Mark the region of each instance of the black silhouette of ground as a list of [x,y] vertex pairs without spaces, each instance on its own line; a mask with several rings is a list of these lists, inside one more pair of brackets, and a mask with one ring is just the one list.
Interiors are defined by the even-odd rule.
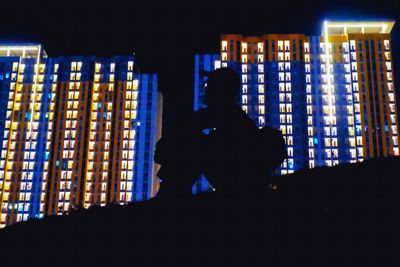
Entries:
[[94,207],[65,216],[56,216],[15,224],[0,231],[0,252],[1,266],[400,266],[399,252],[400,242],[399,228],[400,224],[399,194],[400,182],[398,173],[400,158],[395,158],[372,160],[357,164],[343,165],[331,168],[320,168],[309,171],[302,171],[292,175],[271,178],[271,185],[263,194],[244,200],[240,195],[231,199],[219,198],[218,191],[195,196],[176,202],[153,200],[121,206]]

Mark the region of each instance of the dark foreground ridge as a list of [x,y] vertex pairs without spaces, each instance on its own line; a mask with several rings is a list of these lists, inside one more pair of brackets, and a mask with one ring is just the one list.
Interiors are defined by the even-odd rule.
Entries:
[[0,231],[0,246],[1,266],[400,266],[399,251],[400,184],[398,172],[400,165],[400,157],[367,161],[363,163],[304,171],[291,175],[273,178],[271,185],[263,194],[248,200],[219,198],[217,191],[196,196],[174,203],[155,199],[145,202],[119,206],[95,207],[65,216],[56,216],[15,224]]

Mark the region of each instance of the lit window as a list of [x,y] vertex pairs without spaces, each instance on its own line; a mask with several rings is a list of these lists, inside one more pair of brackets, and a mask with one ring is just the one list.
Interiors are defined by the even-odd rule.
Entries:
[[247,43],[242,43],[242,51],[243,53],[247,53]]
[[227,41],[223,41],[221,42],[222,50],[223,51],[227,51],[227,46],[228,42]]
[[12,71],[15,72],[17,71],[18,66],[18,62],[14,62],[12,66]]
[[386,50],[389,50],[390,48],[389,44],[389,40],[384,40],[384,46]]
[[224,52],[222,54],[222,61],[227,61],[227,54],[228,53]]
[[100,63],[96,63],[95,66],[95,71],[96,73],[100,71],[101,65]]
[[285,49],[285,51],[291,50],[290,49],[290,42],[291,41],[288,40],[284,41]]
[[283,50],[283,41],[278,41],[278,50],[281,51]]
[[129,61],[128,64],[128,70],[131,71],[133,70],[133,61]]
[[257,44],[258,49],[258,53],[263,53],[263,43],[258,42],[260,43]]

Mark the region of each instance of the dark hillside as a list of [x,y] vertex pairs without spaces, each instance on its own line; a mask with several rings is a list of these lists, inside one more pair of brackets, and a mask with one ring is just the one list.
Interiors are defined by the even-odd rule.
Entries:
[[122,206],[97,207],[72,213],[67,216],[56,216],[16,224],[0,231],[0,246],[1,266],[233,266],[400,266],[399,251],[400,186],[399,177],[400,158],[369,160],[363,163],[304,171],[291,175],[271,179],[271,185],[264,194],[243,200],[240,195],[233,199],[223,199],[218,195],[218,191],[197,196],[174,203],[156,200]]

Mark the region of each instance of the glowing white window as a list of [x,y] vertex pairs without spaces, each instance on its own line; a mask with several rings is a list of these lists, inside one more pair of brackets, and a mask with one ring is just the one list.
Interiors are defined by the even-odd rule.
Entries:
[[129,61],[128,64],[128,70],[131,71],[133,70],[133,61]]
[[223,51],[227,51],[227,47],[228,43],[227,41],[223,41],[221,42],[222,50]]
[[259,42],[257,45],[258,51],[258,53],[263,53],[263,43]]
[[227,61],[227,54],[228,53],[224,52],[222,54],[222,61]]
[[281,51],[283,50],[283,41],[278,41],[278,50]]
[[243,53],[247,53],[247,47],[248,49],[247,43],[243,42],[241,45],[242,47],[242,51]]
[[389,40],[384,40],[384,46],[386,50],[389,50],[390,49]]

